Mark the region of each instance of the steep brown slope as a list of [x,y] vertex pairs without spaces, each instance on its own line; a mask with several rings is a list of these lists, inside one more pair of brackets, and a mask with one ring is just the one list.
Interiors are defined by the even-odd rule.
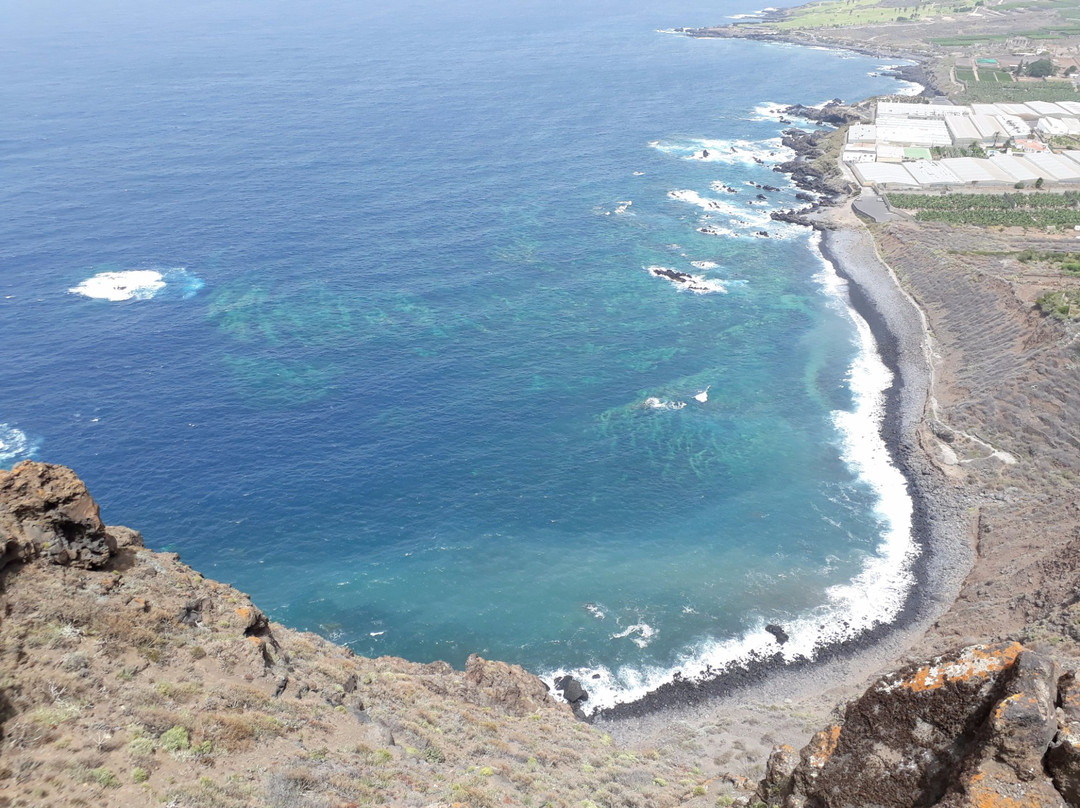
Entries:
[[926,651],[939,651],[957,642],[1014,637],[1050,643],[1075,653],[1080,623],[1080,507],[1076,504],[1080,474],[1080,358],[1077,326],[1044,317],[1033,304],[1038,294],[1049,289],[1080,286],[1080,279],[1066,276],[1052,265],[1016,260],[1023,249],[1069,251],[1077,242],[1068,237],[898,222],[877,228],[878,248],[927,315],[935,350],[937,417],[926,440],[953,478],[971,493],[977,531],[976,562],[954,605],[929,635]]
[[85,487],[69,469],[28,461],[0,475],[0,709],[0,806],[276,806],[292,808],[369,805],[589,805],[659,806],[715,803],[707,774],[658,751],[622,749],[549,696],[542,682],[519,668],[472,657],[464,673],[444,663],[420,665],[393,658],[365,659],[320,638],[271,623],[242,592],[202,577],[169,553],[151,553],[132,530],[104,526]]

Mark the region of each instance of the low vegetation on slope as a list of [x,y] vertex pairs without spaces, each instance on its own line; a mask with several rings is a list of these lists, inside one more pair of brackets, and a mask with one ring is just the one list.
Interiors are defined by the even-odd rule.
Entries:
[[105,528],[85,487],[68,468],[25,462],[0,477],[0,806],[171,806],[317,808],[369,805],[570,806],[627,806],[714,805],[722,789],[703,770],[660,751],[623,750],[601,731],[576,719],[568,706],[553,700],[540,680],[519,668],[473,657],[463,673],[444,663],[421,665],[394,658],[365,659],[318,637],[271,624],[242,592],[202,577],[171,554],[144,550],[139,535],[125,528]]

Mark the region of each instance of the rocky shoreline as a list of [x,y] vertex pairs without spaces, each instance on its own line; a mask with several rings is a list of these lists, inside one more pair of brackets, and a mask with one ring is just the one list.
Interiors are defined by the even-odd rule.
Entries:
[[[925,449],[921,439],[932,383],[929,336],[922,313],[877,255],[871,238],[846,205],[817,211],[811,224],[821,231],[821,253],[847,283],[852,307],[869,324],[882,358],[895,379],[887,393],[882,432],[893,460],[905,476],[913,505],[913,536],[921,552],[911,568],[916,579],[898,619],[838,644],[820,649],[816,659],[787,663],[780,654],[756,657],[744,665],[700,679],[677,679],[658,688],[640,700],[605,710],[592,718],[605,726],[642,718],[656,712],[694,713],[710,701],[758,697],[773,688],[769,680],[781,671],[790,688],[792,676],[807,680],[798,690],[813,689],[828,680],[835,684],[834,670],[839,666],[859,671],[860,677],[894,661],[895,646],[909,643],[950,606],[970,565],[968,502],[947,481]],[[632,737],[635,731],[615,727],[612,731]]]

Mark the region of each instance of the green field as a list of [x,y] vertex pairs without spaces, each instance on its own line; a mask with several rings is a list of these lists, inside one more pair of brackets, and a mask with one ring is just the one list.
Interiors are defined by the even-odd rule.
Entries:
[[955,72],[956,79],[966,84],[981,82],[993,84],[998,83],[1011,83],[1015,80],[1011,73],[1006,70],[989,66],[979,67],[977,71],[968,67],[956,67]]
[[824,0],[789,10],[787,18],[768,25],[780,30],[848,26],[931,18],[945,14],[963,13],[973,10],[973,3],[955,2],[912,2],[907,6],[881,5],[879,0]]
[[916,220],[985,226],[1053,227],[1080,225],[1080,194],[1074,192],[1058,193],[1042,193],[964,194],[933,195],[892,193],[887,195],[888,203],[894,207],[916,211]]
[[982,80],[967,83],[965,91],[957,95],[955,101],[962,104],[979,103],[1022,103],[1032,101],[1048,101],[1079,100],[1074,85],[1069,81],[1003,82]]

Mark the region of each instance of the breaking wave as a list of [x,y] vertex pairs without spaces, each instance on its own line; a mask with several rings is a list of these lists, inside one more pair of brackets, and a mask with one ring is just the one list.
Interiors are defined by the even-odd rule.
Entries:
[[4,423],[0,423],[0,468],[5,468],[32,457],[38,448],[23,431]]
[[184,267],[163,269],[141,269],[101,272],[68,289],[70,293],[77,294],[90,298],[110,301],[145,300],[152,299],[167,289],[185,299],[193,296],[205,285],[203,280],[190,273]]

